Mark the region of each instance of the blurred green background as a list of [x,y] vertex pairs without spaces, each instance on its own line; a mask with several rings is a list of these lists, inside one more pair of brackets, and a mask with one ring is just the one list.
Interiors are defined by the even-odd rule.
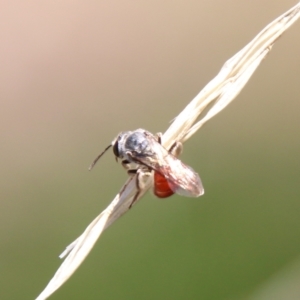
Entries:
[[[120,131],[144,128],[152,132],[165,131],[169,123],[218,71],[224,62],[244,46],[267,24],[297,2],[292,0],[218,1],[5,1],[1,3],[0,18],[1,44],[0,48],[1,138],[0,299],[33,299],[42,291],[61,263],[58,256],[111,201],[128,176],[109,152],[91,173],[86,168],[99,152],[103,150]],[[182,159],[200,173],[206,192],[202,198],[192,199],[176,196],[160,201],[150,194],[104,233],[87,259],[75,274],[51,299],[173,299],[232,300],[300,299],[300,192],[299,135],[300,21],[281,38],[240,95],[230,106],[212,120],[186,143]]]

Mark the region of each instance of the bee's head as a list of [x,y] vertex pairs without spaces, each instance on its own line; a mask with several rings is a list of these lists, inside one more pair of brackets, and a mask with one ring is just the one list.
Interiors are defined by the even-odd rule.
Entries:
[[126,142],[128,137],[131,133],[131,131],[125,131],[127,132],[123,132],[119,133],[117,137],[112,141],[113,152],[116,158],[123,159],[125,155]]
[[89,169],[90,170],[94,167],[97,162],[106,151],[111,147],[113,148],[113,152],[117,160],[118,158],[122,159],[124,157],[124,153],[125,153],[123,149],[125,141],[127,137],[131,132],[127,131],[129,132],[122,132],[114,139],[110,145],[105,148],[103,152],[102,152],[98,155],[90,166]]
[[119,158],[120,154],[119,149],[119,144],[118,137],[115,141],[114,140],[112,144],[113,146],[113,152],[116,157]]

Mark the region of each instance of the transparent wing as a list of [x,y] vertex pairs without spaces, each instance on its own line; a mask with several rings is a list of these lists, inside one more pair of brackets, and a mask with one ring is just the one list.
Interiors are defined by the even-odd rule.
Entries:
[[196,197],[200,196],[204,194],[204,189],[200,178],[198,174],[190,167],[181,162],[182,161],[178,159],[171,154],[167,154],[169,155],[165,158],[165,162],[169,165],[160,167],[155,171],[162,173],[168,181],[171,188],[175,193],[185,196],[192,197]]
[[192,168],[186,165],[173,155],[168,152],[162,145],[158,143],[155,137],[147,132],[146,136],[149,146],[148,151],[144,152],[135,152],[128,153],[132,159],[141,164],[145,165],[163,175],[168,181],[171,189],[176,193],[184,196],[193,197],[198,197],[204,193],[203,185],[199,176]]

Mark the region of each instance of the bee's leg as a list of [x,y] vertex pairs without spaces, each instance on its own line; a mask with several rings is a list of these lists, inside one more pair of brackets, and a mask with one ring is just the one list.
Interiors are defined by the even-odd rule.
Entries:
[[137,173],[137,169],[131,169],[127,171],[127,173],[129,176],[133,176]]
[[152,172],[140,169],[139,169],[138,169],[134,171],[136,171],[136,184],[137,192],[134,196],[132,201],[129,207],[130,209],[132,206],[138,198],[138,197],[143,189],[145,188],[145,184],[146,182],[149,178],[151,175],[151,173]]
[[129,172],[128,170],[128,174],[130,174],[130,181],[128,182],[124,185],[119,193],[119,195],[123,195],[122,194],[127,187],[129,183],[133,178],[133,175],[135,174],[131,173],[131,169]]
[[177,157],[182,154],[183,150],[183,146],[181,142],[174,142],[172,146],[170,147],[169,152],[176,157]]
[[157,140],[158,143],[161,144],[162,144],[162,134],[163,133],[159,132],[155,134],[155,136]]
[[[137,173],[137,169],[129,169],[129,161],[127,165],[126,161],[124,161],[123,160],[122,165],[127,171],[127,173],[129,176],[131,180],[136,173]],[[119,193],[121,195],[123,193],[127,186],[129,182],[125,184],[122,189]]]
[[[175,141],[171,147],[170,146],[169,152],[176,157],[178,157],[181,153],[182,155],[183,149],[182,143]],[[156,133],[156,136],[155,134],[158,143],[161,144],[162,144],[162,133],[158,132],[160,133]]]
[[122,166],[126,171],[127,169],[128,175],[130,170],[131,171],[130,169],[129,171],[130,163],[128,160],[122,160],[121,165],[122,163]]

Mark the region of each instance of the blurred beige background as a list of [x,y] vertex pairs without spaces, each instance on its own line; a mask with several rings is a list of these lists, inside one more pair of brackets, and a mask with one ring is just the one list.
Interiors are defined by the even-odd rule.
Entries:
[[[106,207],[126,179],[126,173],[115,163],[111,152],[105,155],[91,174],[86,170],[93,158],[107,146],[119,131],[141,128],[154,132],[165,131],[171,121],[218,71],[224,62],[244,46],[266,25],[297,2],[288,0],[266,0],[246,1],[223,1],[2,1],[0,7],[0,112],[1,148],[0,289],[0,299],[33,299],[45,286],[60,264],[58,256],[67,244],[79,236],[92,219]],[[177,196],[161,201],[149,195],[105,233],[87,260],[71,279],[50,299],[276,299],[267,291],[276,277],[276,286],[281,288],[280,299],[300,299],[300,292],[293,283],[300,277],[299,257],[300,253],[300,202],[299,135],[300,21],[280,39],[238,98],[187,142],[182,159],[200,173],[206,192],[200,199],[188,199]]]

